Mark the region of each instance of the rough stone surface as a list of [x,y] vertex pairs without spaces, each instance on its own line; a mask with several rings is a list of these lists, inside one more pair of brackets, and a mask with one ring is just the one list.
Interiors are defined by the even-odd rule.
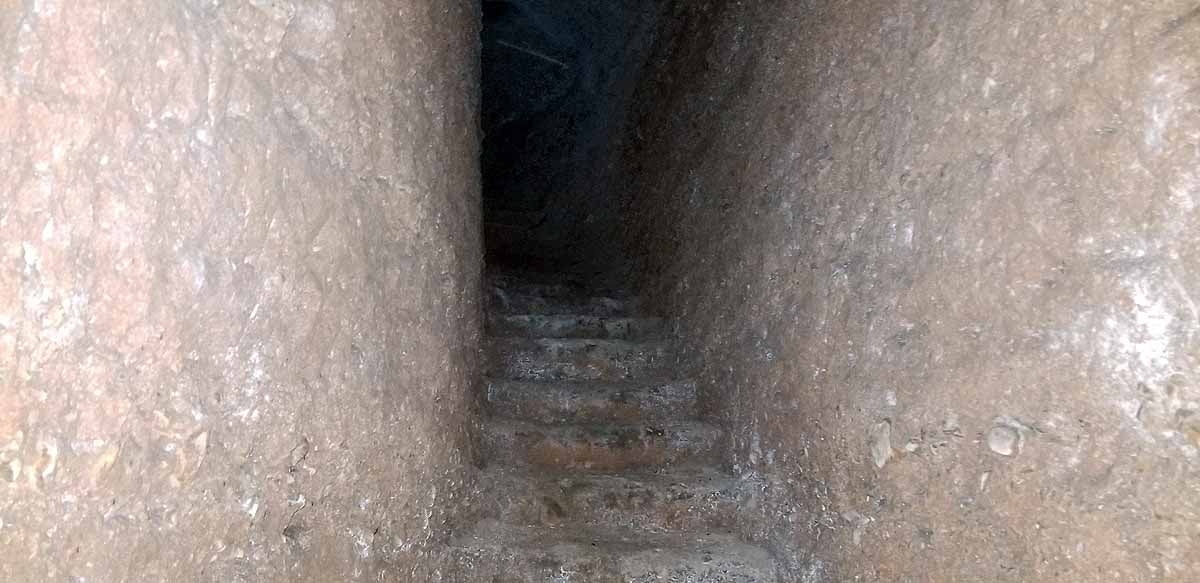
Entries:
[[511,335],[522,334],[533,334],[547,338],[580,338],[585,337],[630,340],[636,340],[654,337],[661,333],[663,321],[658,318],[639,318],[580,315],[561,315],[526,314],[489,317],[489,327],[498,333]]
[[646,472],[613,474],[538,470],[532,472],[500,466],[490,467],[480,480],[484,485],[480,515],[509,523],[531,525],[540,524],[553,526],[576,525],[590,527],[640,529],[662,532],[670,530],[699,532],[732,530],[740,503],[746,498],[735,479],[710,467],[695,465]]
[[[556,330],[530,326],[518,330],[488,326],[488,339],[495,362],[511,364],[489,367],[486,412],[481,439],[484,468],[476,507],[479,523],[456,534],[446,576],[454,581],[615,583],[650,582],[774,583],[776,565],[764,548],[746,543],[735,533],[739,508],[754,501],[745,482],[714,466],[724,435],[720,428],[695,420],[697,394],[692,383],[671,377],[673,371],[620,364],[639,361],[644,353],[662,353],[661,343],[623,341],[620,349],[586,334],[565,345]],[[534,300],[553,298],[568,317],[579,318],[595,304],[597,290],[582,289],[546,274],[532,281],[510,276],[493,276],[498,292],[488,310],[491,324],[522,313],[519,309],[544,305],[543,300],[516,304],[502,300],[519,292]],[[579,370],[608,369],[602,362],[614,361],[621,374],[562,374],[564,360],[579,362]],[[589,326],[594,335],[606,336],[607,329]],[[606,290],[604,296],[621,296],[620,290]],[[541,348],[529,350],[520,340]],[[636,318],[624,303],[623,311]]]
[[523,418],[545,423],[599,423],[628,422],[637,420],[668,421],[695,417],[696,389],[694,383],[686,381],[622,382],[572,381],[545,382],[490,379],[485,382],[489,411],[500,416]]
[[480,577],[492,583],[518,583],[567,581],[585,583],[773,583],[776,579],[772,560],[766,550],[746,544],[733,535],[723,532],[701,532],[685,538],[676,535],[576,527],[522,527],[486,520],[480,528],[461,538],[450,577]]
[[488,373],[518,380],[616,380],[638,378],[661,378],[668,372],[663,368],[667,346],[660,342],[633,342],[618,340],[590,339],[531,338],[509,337],[492,339],[488,352]]
[[486,458],[490,461],[539,467],[605,471],[618,471],[683,463],[691,461],[710,461],[723,436],[718,427],[698,422],[598,424],[545,424],[498,419],[486,423],[484,433]]
[[[639,262],[651,308],[679,319],[684,362],[697,375],[703,407],[732,430],[728,461],[740,475],[758,475],[765,485],[759,505],[745,513],[744,531],[771,544],[792,581],[1190,581],[1200,578],[1200,247],[1200,12],[1193,1],[971,2],[848,1],[676,2],[642,88],[627,160],[631,172],[629,246]],[[872,430],[888,418],[890,455],[872,454]],[[987,435],[998,425],[1008,434],[1001,444]]]
[[478,6],[472,1],[83,1],[0,3],[0,558],[0,581],[438,581],[437,550],[471,480],[470,412],[476,398],[480,252],[477,147]]

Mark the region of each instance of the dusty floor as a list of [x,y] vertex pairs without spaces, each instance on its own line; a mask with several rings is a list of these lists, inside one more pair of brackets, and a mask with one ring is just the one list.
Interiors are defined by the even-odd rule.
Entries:
[[709,411],[736,432],[729,459],[739,474],[762,482],[761,506],[746,515],[745,532],[774,545],[796,581],[1191,581],[1200,576],[1200,323],[1200,218],[1200,11],[1192,1],[964,3],[908,2],[678,2],[640,94],[636,146],[629,150],[630,246],[641,255],[647,299],[674,317]]

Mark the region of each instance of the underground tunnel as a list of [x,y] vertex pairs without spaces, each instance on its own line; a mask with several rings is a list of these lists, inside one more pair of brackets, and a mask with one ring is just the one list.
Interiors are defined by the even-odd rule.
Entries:
[[557,0],[247,0],[10,2],[0,3],[0,581],[24,582],[313,581],[803,583],[857,581],[1193,581],[1200,578],[1200,268],[1200,9],[1193,0],[1056,2]]

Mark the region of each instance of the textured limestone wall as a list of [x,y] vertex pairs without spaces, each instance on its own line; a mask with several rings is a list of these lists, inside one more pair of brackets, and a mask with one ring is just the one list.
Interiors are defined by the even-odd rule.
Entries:
[[436,581],[435,547],[469,484],[469,418],[478,336],[477,7],[474,2],[124,1],[0,2],[0,557],[0,581]]
[[638,133],[626,159],[632,168],[630,245],[640,256],[647,297],[678,317],[686,362],[700,375],[708,409],[735,431],[728,461],[762,491],[761,506],[749,512],[746,533],[768,540],[800,581],[1182,581],[1200,578],[1200,211],[1200,13],[1193,1],[960,2],[905,1],[679,2],[641,90]]

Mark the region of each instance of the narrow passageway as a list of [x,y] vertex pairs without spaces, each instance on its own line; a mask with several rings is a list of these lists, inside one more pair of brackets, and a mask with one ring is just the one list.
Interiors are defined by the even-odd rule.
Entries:
[[[1184,96],[1200,79],[1196,8],[1182,1],[1146,4],[942,6],[935,3],[651,2],[653,29],[615,26],[633,48],[619,68],[592,57],[586,37],[597,21],[621,23],[619,12],[554,11],[537,2],[506,4],[502,34],[513,34],[518,13],[560,36],[525,34],[530,50],[488,76],[488,22],[484,29],[484,127],[488,132],[490,86],[498,82],[522,123],[502,126],[498,158],[485,157],[485,229],[489,256],[484,498],[483,522],[459,543],[475,558],[493,556],[514,581],[1041,581],[1069,573],[1072,580],[1185,580],[1200,573],[1200,530],[1167,526],[1196,513],[1198,438],[1196,279],[1191,274],[1193,207],[1200,109]],[[540,131],[581,110],[615,125],[596,160],[571,155],[587,133]],[[635,79],[633,91],[587,93],[589,77],[623,88],[622,72]],[[1134,453],[1162,461],[1155,471],[1128,459]],[[563,54],[562,67],[533,54]],[[525,195],[552,191],[531,207]]]
[[482,2],[481,59],[482,201],[487,262],[490,266],[565,272],[578,277],[597,278],[620,270],[625,248],[620,242],[621,200],[615,193],[623,174],[619,165],[620,144],[643,62],[647,57],[661,7],[659,1],[607,2],[536,0],[487,0]]
[[215,582],[494,583],[1200,582],[1200,11],[1195,0],[990,1],[860,0],[63,0],[0,2],[0,582],[147,583]]
[[639,37],[651,23],[631,21],[643,13],[614,3],[515,1],[483,2],[483,185],[486,297],[484,387],[487,396],[481,434],[482,464],[479,523],[453,540],[459,563],[472,566],[472,576],[494,581],[684,581],[718,583],[775,582],[773,561],[764,549],[745,543],[735,530],[740,497],[737,482],[721,464],[722,429],[700,418],[695,383],[673,367],[668,322],[643,311],[628,279],[613,278],[624,250],[618,239],[588,240],[597,232],[618,233],[618,199],[594,172],[619,154],[610,141],[621,121],[640,59]]

